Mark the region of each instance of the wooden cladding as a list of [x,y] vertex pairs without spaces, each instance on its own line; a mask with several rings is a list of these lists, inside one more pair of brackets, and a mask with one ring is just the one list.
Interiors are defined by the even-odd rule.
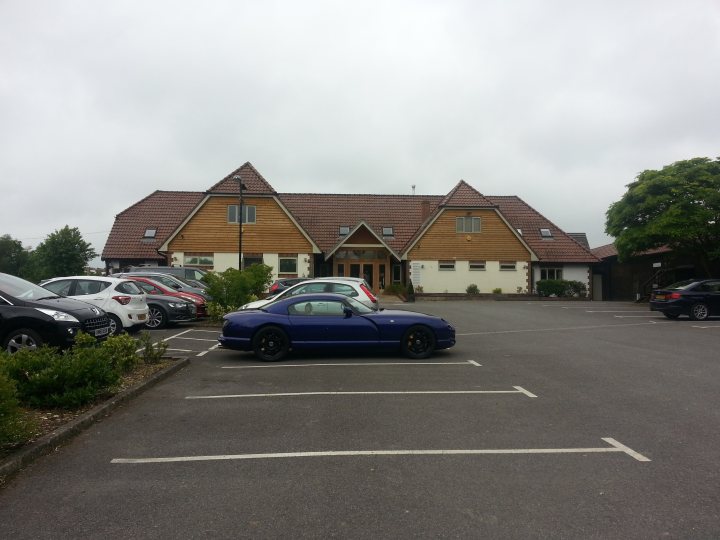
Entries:
[[[458,260],[530,260],[530,252],[494,210],[445,210],[435,221],[410,251],[408,258],[412,260],[438,260],[447,259],[449,255]],[[479,217],[481,223],[480,232],[470,233],[457,232],[457,220],[461,217]]]
[[[169,244],[169,251],[193,251],[237,253],[239,243],[239,224],[227,222],[227,205],[238,205],[238,197],[211,196]],[[273,198],[245,197],[243,203],[256,207],[256,223],[243,223],[242,244],[244,253],[284,252],[293,253],[312,253],[311,243],[299,230]]]

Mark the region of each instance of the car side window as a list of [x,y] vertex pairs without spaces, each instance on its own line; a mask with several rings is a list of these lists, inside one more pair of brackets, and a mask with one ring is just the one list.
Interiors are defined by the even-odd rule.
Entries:
[[126,282],[119,283],[115,288],[115,290],[121,293],[126,294],[134,294],[132,295],[142,294],[142,291],[138,287],[135,282],[131,281]]
[[92,280],[77,280],[74,295],[87,295],[96,294],[105,289],[109,286],[109,282],[105,282]]
[[54,282],[50,283],[44,285],[45,288],[59,295],[64,296],[69,296],[72,283],[72,280],[59,280]]
[[351,286],[346,284],[334,283],[332,286],[332,292],[345,295],[345,296],[356,297],[358,296],[358,292]]
[[288,312],[290,315],[309,316],[333,316],[344,317],[344,311],[342,302],[332,301],[309,301],[307,302],[300,302],[293,304],[288,307]]
[[305,285],[301,286],[294,290],[289,294],[292,296],[300,294],[311,293],[325,292],[327,284],[323,283],[312,283]]
[[158,289],[152,285],[144,282],[136,282],[136,285],[148,294],[162,294],[162,292]]

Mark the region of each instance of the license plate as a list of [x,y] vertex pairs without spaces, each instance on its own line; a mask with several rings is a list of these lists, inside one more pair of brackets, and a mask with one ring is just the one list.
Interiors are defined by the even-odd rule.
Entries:
[[657,300],[665,300],[666,296],[663,294],[659,294],[655,296],[656,301]]
[[101,327],[103,328],[99,328],[94,331],[94,335],[97,337],[104,336],[102,335],[107,335],[109,332],[109,327]]
[[139,314],[138,316],[138,320],[142,321],[146,319],[146,315],[144,314]]

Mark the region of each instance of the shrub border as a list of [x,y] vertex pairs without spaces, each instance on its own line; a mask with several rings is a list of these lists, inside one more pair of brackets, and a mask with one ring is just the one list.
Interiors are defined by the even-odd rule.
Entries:
[[149,378],[119,393],[50,433],[42,437],[27,447],[22,449],[0,461],[0,487],[10,477],[36,459],[50,452],[62,444],[68,441],[102,417],[108,416],[113,410],[191,363],[189,358],[179,358],[171,365],[159,371]]

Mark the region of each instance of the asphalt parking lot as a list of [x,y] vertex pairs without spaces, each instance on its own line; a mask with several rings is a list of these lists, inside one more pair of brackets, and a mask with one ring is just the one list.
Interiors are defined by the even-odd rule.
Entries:
[[217,329],[188,326],[153,332],[174,355],[191,357],[191,365],[127,404],[49,456],[42,457],[0,489],[0,529],[6,538],[197,538],[341,537],[346,538],[579,538],[712,538],[720,536],[720,318],[700,323],[685,319],[670,321],[641,304],[593,302],[419,302],[398,307],[444,316],[457,327],[458,346],[418,362],[397,356],[303,355],[275,364],[260,364],[249,354],[217,349]]

